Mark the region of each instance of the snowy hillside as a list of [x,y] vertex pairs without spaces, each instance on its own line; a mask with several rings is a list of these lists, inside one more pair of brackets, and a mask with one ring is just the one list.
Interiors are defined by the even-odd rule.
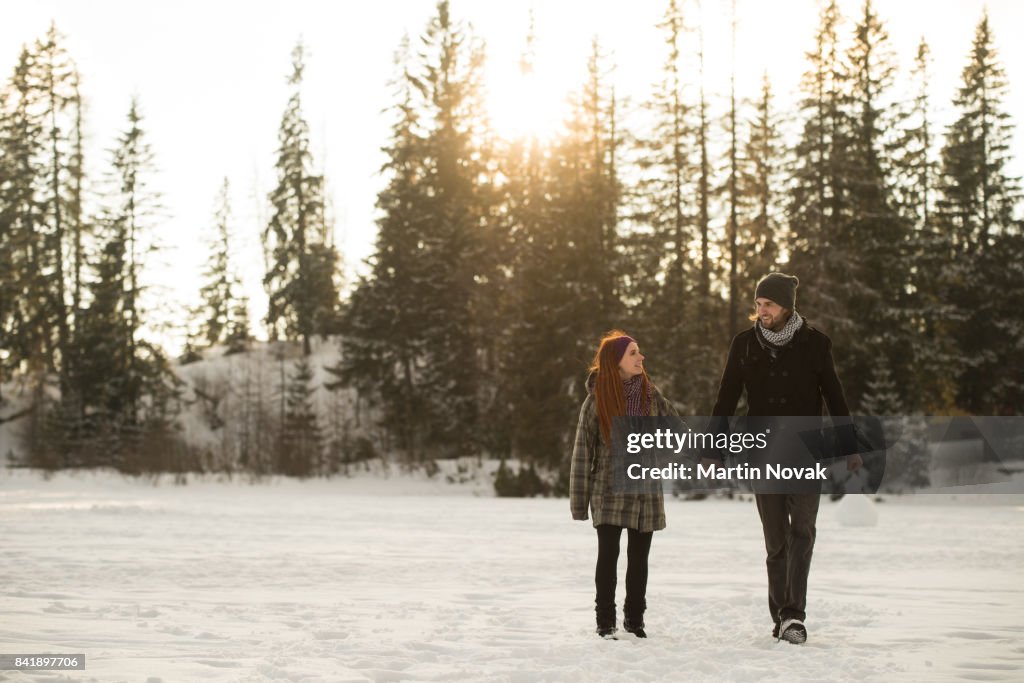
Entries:
[[[259,404],[273,416],[296,360],[302,358],[301,347],[298,343],[277,343],[257,342],[245,353],[225,355],[222,346],[204,350],[203,359],[186,365],[177,364],[174,369],[183,382],[183,410],[179,420],[187,443],[217,453],[232,451],[243,437],[243,430],[252,430],[253,417],[244,415],[248,406]],[[328,391],[323,384],[335,380],[325,368],[335,366],[339,359],[339,349],[336,340],[314,338],[309,363],[312,372],[313,404],[321,430],[330,439],[344,427],[364,433],[355,423],[355,395],[348,390]]]

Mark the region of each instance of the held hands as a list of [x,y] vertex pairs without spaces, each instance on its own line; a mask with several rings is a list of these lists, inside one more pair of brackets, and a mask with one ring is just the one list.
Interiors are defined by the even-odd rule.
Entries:
[[[847,469],[851,472],[856,472],[863,466],[863,459],[859,454],[855,453],[847,456]],[[722,466],[722,463],[716,460],[705,457],[701,459],[700,464],[707,469],[710,465],[716,467]]]
[[714,467],[718,467],[723,466],[722,462],[718,460],[706,457],[702,457],[700,461],[700,465],[706,469]]
[[848,471],[853,472],[857,472],[861,468],[863,464],[863,459],[858,453],[854,453],[847,456],[847,467]]

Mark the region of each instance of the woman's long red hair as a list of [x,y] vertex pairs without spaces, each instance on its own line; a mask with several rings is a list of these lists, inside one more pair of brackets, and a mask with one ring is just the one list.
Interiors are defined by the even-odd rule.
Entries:
[[[614,341],[620,337],[627,336],[625,332],[616,329],[608,332],[602,337],[600,344],[589,369],[592,374],[596,373],[594,391],[597,412],[601,434],[607,446],[611,444],[612,417],[626,415],[626,400],[623,382],[619,373],[619,363],[615,357],[616,353]],[[650,394],[650,380],[644,368],[642,372],[642,395],[646,403]],[[651,407],[647,405],[647,413]]]

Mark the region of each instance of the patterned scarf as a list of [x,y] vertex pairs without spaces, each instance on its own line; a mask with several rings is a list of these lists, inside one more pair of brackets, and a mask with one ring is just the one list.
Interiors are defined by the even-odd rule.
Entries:
[[779,349],[785,346],[791,342],[795,334],[803,326],[803,319],[795,310],[780,332],[775,332],[764,327],[759,319],[756,323],[756,336],[761,346],[767,350],[774,359]]
[[643,395],[643,374],[638,374],[624,382],[624,388],[626,400],[626,415],[631,416],[646,416],[650,415],[650,408],[652,403],[653,393],[653,388],[649,386],[646,398]]

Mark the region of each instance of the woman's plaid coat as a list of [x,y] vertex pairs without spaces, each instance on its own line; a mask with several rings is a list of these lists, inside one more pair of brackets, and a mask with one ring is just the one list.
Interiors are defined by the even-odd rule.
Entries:
[[[601,438],[593,388],[593,376],[587,381],[588,393],[580,412],[571,461],[570,478],[570,506],[573,520],[588,520],[588,507],[595,526],[607,524],[649,532],[666,528],[666,519],[663,494],[660,489],[653,493],[636,494],[614,493],[612,486],[613,476],[610,450]],[[657,388],[653,388],[652,416],[678,415],[671,403],[661,395]]]

